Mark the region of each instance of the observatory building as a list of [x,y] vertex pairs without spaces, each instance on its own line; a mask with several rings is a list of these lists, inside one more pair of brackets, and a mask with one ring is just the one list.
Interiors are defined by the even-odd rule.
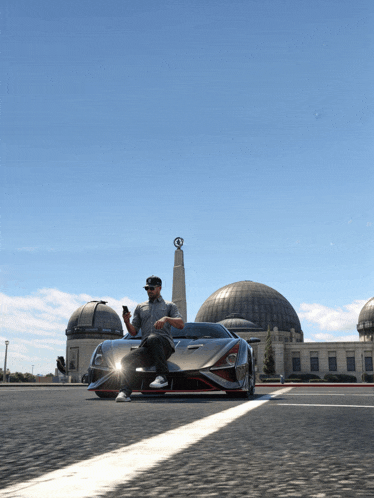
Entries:
[[91,301],[80,307],[73,313],[70,319],[65,333],[67,337],[66,352],[66,373],[70,378],[72,382],[81,382],[83,374],[87,373],[91,356],[97,345],[106,340],[118,339],[123,337],[123,331],[121,319],[118,314],[103,301]]
[[299,319],[294,309],[287,299],[274,289],[263,284],[245,280],[227,285],[217,290],[203,303],[196,316],[195,322],[215,322],[220,323],[233,332],[246,339],[253,337],[261,338],[261,342],[252,345],[257,363],[257,369],[258,375],[262,373],[266,337],[268,328],[270,329],[275,360],[276,374],[288,377],[292,374],[315,374],[322,378],[327,374],[343,374],[354,375],[359,382],[363,373],[373,374],[374,298],[367,302],[360,313],[357,328],[359,335],[359,342],[305,342]]

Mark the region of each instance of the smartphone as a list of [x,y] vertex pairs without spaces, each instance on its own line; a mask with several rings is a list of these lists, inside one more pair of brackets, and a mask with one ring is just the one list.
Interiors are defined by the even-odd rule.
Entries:
[[127,306],[122,306],[123,308],[123,313],[125,314],[129,312],[129,310]]

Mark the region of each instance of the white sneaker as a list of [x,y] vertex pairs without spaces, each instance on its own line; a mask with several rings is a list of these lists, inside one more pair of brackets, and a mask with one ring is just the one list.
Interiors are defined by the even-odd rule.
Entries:
[[128,396],[127,396],[125,392],[119,392],[115,400],[117,402],[131,402],[131,398]]
[[168,381],[167,381],[166,377],[162,376],[157,376],[155,380],[148,386],[152,388],[159,389],[165,387],[168,385]]

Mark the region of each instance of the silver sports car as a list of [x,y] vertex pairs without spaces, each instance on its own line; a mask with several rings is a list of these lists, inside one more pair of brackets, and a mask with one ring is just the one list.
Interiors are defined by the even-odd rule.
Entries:
[[[255,388],[255,373],[253,353],[250,343],[259,342],[258,338],[252,338],[246,341],[219,324],[213,323],[186,323],[182,330],[172,328],[171,332],[174,338],[175,352],[168,360],[169,374],[169,386],[159,391],[149,388],[149,384],[155,379],[155,367],[138,367],[136,384],[132,390],[147,393],[224,391],[231,397],[248,397],[254,394]],[[88,373],[89,391],[93,391],[101,398],[115,398],[120,388],[120,379],[121,359],[132,350],[138,348],[141,340],[141,330],[140,334],[134,337],[128,334],[124,338],[115,340],[107,340],[97,346],[92,356]]]

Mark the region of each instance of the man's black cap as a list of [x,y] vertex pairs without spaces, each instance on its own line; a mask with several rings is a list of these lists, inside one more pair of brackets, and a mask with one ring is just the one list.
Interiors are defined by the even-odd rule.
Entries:
[[154,286],[154,287],[158,286],[162,286],[162,281],[159,277],[152,275],[146,279],[146,286],[144,287],[150,286]]

